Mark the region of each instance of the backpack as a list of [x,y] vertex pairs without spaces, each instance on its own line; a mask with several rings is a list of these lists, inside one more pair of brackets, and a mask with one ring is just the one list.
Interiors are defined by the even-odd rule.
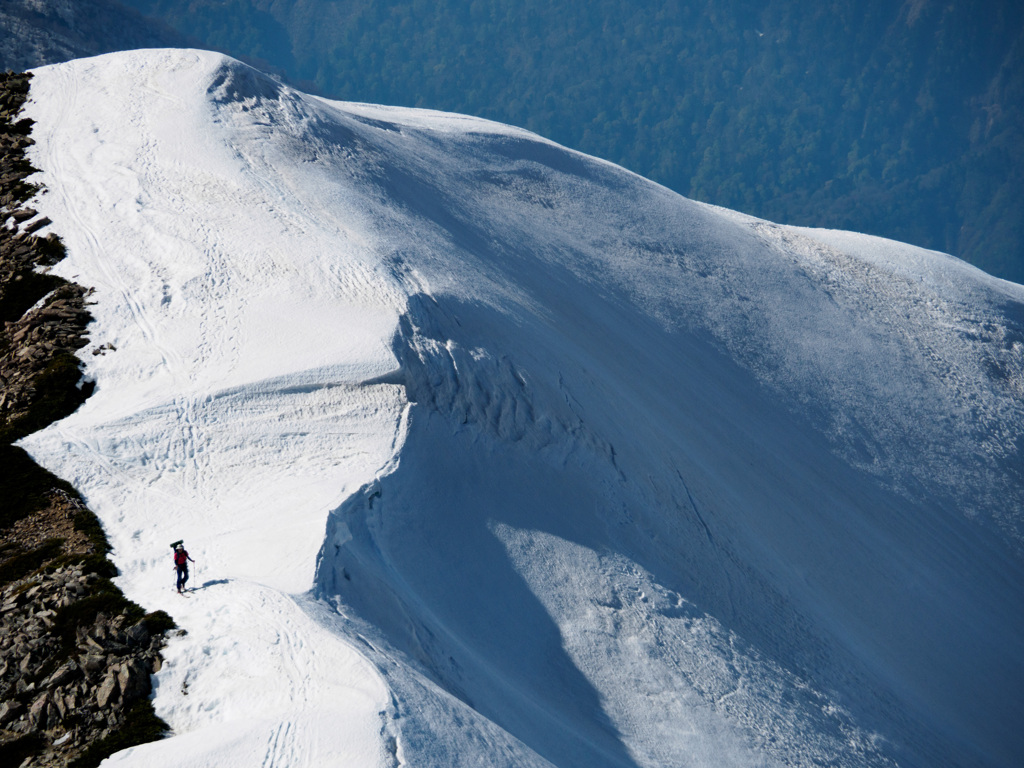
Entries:
[[177,566],[185,566],[187,563],[187,553],[183,550],[176,550],[174,554],[174,561]]

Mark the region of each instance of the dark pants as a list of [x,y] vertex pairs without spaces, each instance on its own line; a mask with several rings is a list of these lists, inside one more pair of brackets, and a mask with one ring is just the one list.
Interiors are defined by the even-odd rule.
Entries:
[[189,573],[187,564],[176,566],[177,572],[177,589],[181,591],[188,579]]

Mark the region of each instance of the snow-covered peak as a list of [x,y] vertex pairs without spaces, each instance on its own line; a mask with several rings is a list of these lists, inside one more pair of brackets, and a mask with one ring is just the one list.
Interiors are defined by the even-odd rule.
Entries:
[[[465,116],[328,101],[299,93],[231,59],[207,52],[167,50],[119,53],[38,70],[33,81],[34,158],[47,191],[35,204],[69,245],[61,273],[97,290],[92,343],[116,349],[84,358],[98,391],[76,415],[24,441],[37,460],[77,485],[108,528],[129,597],[170,611],[190,633],[169,645],[154,704],[180,735],[115,756],[113,764],[275,765],[444,765],[671,766],[694,765],[1017,765],[1024,754],[1018,727],[1024,661],[1018,640],[1024,627],[1024,290],[943,255],[860,235],[789,228],[687,200],[628,172],[514,128]],[[192,598],[173,595],[168,542],[184,537],[201,566]]]

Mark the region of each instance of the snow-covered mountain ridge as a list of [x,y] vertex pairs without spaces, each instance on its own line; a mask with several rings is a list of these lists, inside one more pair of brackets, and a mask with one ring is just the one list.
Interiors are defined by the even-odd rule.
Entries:
[[[109,529],[126,594],[148,607],[169,610],[190,633],[169,646],[154,704],[180,735],[115,756],[111,764],[288,765],[1017,765],[1024,753],[1017,721],[1022,701],[1024,605],[1024,287],[992,278],[948,256],[855,234],[794,229],[695,203],[615,167],[507,126],[450,114],[323,101],[291,90],[228,58],[193,50],[122,53],[39,69],[32,86],[35,164],[48,191],[35,202],[69,246],[60,273],[96,290],[94,345],[116,349],[84,358],[98,391],[75,415],[23,442],[39,463],[74,482]],[[196,594],[185,600],[172,593],[167,543],[183,536],[199,563]]]

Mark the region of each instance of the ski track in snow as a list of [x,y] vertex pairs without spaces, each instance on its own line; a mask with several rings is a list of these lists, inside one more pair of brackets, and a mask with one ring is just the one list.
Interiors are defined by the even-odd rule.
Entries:
[[[163,608],[188,632],[169,641],[153,702],[176,736],[115,755],[110,765],[421,766],[1008,766],[1024,754],[1015,721],[1024,680],[1021,511],[1024,507],[1024,288],[993,279],[947,256],[861,235],[784,227],[686,200],[609,164],[568,151],[523,131],[470,117],[308,98],[216,53],[150,50],[44,67],[33,80],[34,161],[47,190],[35,204],[69,246],[58,272],[96,290],[91,342],[83,357],[98,390],[75,415],[23,441],[37,460],[78,487],[107,528],[125,592],[148,609]],[[174,595],[169,543],[181,537],[197,562],[189,598]]]

